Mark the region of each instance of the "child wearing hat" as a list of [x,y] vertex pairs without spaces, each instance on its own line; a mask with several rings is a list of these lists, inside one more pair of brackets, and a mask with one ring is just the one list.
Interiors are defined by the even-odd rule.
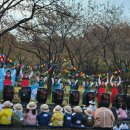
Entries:
[[51,124],[49,125],[54,126],[63,126],[63,125],[64,119],[63,121],[64,117],[64,114],[62,113],[63,109],[60,105],[57,105],[53,110],[53,114],[51,120]]
[[26,115],[25,113],[24,121],[24,125],[29,126],[37,126],[37,111],[36,110],[37,106],[35,102],[30,102],[27,106]]
[[87,108],[84,112],[83,119],[83,125],[87,127],[93,127],[94,123],[94,113],[92,109],[91,108]]
[[18,104],[14,105],[14,109],[12,119],[12,123],[13,125],[17,125],[18,126],[23,124],[23,115],[24,117],[23,112],[23,108],[21,104],[17,103]]
[[69,106],[65,106],[64,109],[64,127],[71,127],[71,123],[72,115],[72,108]]
[[91,104],[87,107],[90,108],[94,113],[96,111],[97,107],[96,106],[96,102],[93,100],[92,100],[88,103]]
[[13,110],[10,108],[14,105],[9,101],[5,101],[7,102],[4,102],[2,106],[2,110],[0,112],[0,125],[11,125],[11,121],[13,113]]
[[40,106],[40,108],[41,112],[39,113],[37,117],[38,125],[41,126],[48,126],[50,122],[51,116],[51,114],[49,112],[49,106],[46,104],[44,104]]
[[82,111],[81,107],[79,106],[77,106],[72,109],[74,109],[74,113],[72,115],[72,127],[83,128],[84,127],[82,123],[83,118]]

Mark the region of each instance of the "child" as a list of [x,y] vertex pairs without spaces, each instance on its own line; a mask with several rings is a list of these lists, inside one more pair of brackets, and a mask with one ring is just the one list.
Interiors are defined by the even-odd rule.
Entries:
[[93,100],[88,103],[91,104],[87,107],[90,108],[94,113],[96,110],[97,109],[96,104],[94,100]]
[[27,106],[27,108],[25,116],[24,124],[28,126],[37,126],[37,111],[36,110],[37,106],[35,102],[30,102]]
[[2,106],[3,106],[3,108],[0,112],[0,125],[11,125],[11,120],[13,113],[12,109],[10,108],[14,105],[9,101],[5,101],[7,102],[4,102]]
[[74,112],[76,112],[72,114],[72,126],[75,127],[81,128],[84,127],[82,123],[83,118],[82,111],[82,110],[80,106],[76,106],[75,108],[74,106]]
[[22,105],[18,103],[19,104],[14,105],[14,110],[12,118],[12,121],[13,125],[22,125],[23,123],[23,109]]
[[43,104],[43,106],[42,104],[40,108],[41,112],[37,117],[38,123],[38,125],[43,126],[48,126],[51,118],[51,114],[49,112],[49,108],[47,104]]
[[122,105],[122,103],[119,109],[118,116],[119,119],[127,119],[128,118],[127,111],[125,108],[125,105]]
[[69,106],[65,106],[64,109],[64,127],[71,127],[71,123],[72,115],[72,108]]
[[59,105],[58,105],[54,108],[53,113],[51,120],[51,124],[49,125],[54,126],[63,126],[63,124],[64,114],[62,112],[63,110],[61,106]]
[[86,108],[88,109],[84,111],[85,114],[83,116],[83,122],[84,126],[91,127],[94,125],[94,113],[92,109],[88,108]]

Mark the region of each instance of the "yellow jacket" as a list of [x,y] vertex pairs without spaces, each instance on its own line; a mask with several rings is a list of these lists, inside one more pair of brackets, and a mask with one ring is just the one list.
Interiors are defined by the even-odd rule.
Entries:
[[12,109],[8,108],[5,108],[1,110],[0,113],[0,124],[5,125],[10,125],[11,124],[11,120],[13,112]]
[[64,114],[60,112],[54,112],[54,114],[53,114],[51,119],[52,125],[53,126],[63,126],[63,124]]

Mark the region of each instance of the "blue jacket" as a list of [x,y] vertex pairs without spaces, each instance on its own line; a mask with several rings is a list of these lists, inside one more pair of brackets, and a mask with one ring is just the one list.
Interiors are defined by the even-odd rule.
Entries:
[[46,112],[40,112],[42,113],[38,114],[37,119],[38,120],[38,124],[41,126],[48,126],[50,122],[51,116],[51,114]]
[[72,116],[72,125],[77,126],[82,126],[83,116],[81,113],[73,113]]
[[72,115],[67,113],[65,113],[64,118],[64,127],[71,127],[71,125]]

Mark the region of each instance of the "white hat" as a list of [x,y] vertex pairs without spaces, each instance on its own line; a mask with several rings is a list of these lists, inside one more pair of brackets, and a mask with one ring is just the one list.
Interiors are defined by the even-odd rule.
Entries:
[[90,108],[86,108],[88,109],[84,110],[85,114],[88,115],[93,113],[93,110]]
[[77,106],[73,108],[76,113],[81,113],[82,112],[82,108],[79,106]]
[[41,111],[44,112],[49,112],[49,106],[46,104],[44,104],[40,106]]
[[23,107],[22,106],[20,103],[18,103],[14,105],[14,110],[19,111],[23,111]]
[[71,114],[72,112],[72,108],[69,106],[64,106],[64,109],[65,113]]
[[32,110],[37,108],[37,106],[35,102],[30,102],[29,104],[28,102],[27,109]]
[[53,110],[53,112],[59,112],[57,111],[62,112],[63,110],[63,108],[59,105],[57,105]]
[[9,102],[11,101],[7,101],[3,103],[2,106],[5,107],[9,107],[13,106],[13,103]]
[[94,100],[93,102],[92,100],[88,103],[94,105],[96,104]]

